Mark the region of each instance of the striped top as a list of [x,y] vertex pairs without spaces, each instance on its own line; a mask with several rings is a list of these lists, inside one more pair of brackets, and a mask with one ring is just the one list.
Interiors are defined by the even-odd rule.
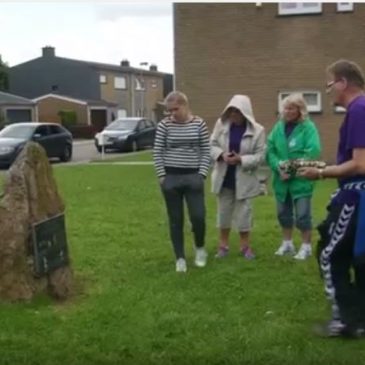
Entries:
[[158,125],[155,138],[153,156],[154,154],[154,163],[156,171],[158,177],[162,177],[166,175],[165,167],[183,168],[194,169],[198,169],[201,175],[207,176],[210,164],[210,150],[208,129],[206,123],[200,117],[194,116],[191,121],[184,123],[179,123],[167,118],[163,119]]

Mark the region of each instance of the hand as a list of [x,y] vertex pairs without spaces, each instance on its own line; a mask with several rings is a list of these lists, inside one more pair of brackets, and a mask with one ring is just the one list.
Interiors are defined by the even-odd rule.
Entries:
[[234,151],[232,151],[232,152],[228,154],[227,160],[227,164],[232,165],[236,165],[241,163],[241,156]]
[[160,179],[159,177],[159,181],[160,185],[162,185],[165,179],[165,177],[161,177]]
[[221,156],[224,162],[228,163],[230,157],[230,153],[226,152],[223,152]]
[[280,179],[283,181],[285,181],[289,179],[290,177],[291,176],[287,173],[281,170],[279,170],[280,175]]
[[320,171],[318,168],[312,167],[306,167],[304,168],[300,168],[297,172],[297,176],[303,177],[310,180],[316,180],[320,178]]

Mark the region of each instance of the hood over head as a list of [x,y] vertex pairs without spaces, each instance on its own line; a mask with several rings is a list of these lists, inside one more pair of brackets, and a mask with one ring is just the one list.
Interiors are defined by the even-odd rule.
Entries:
[[251,102],[249,97],[245,95],[234,95],[229,102],[223,111],[221,115],[221,120],[223,123],[226,119],[227,121],[228,113],[228,108],[233,107],[239,110],[247,120],[253,124],[257,123],[256,122],[253,113]]

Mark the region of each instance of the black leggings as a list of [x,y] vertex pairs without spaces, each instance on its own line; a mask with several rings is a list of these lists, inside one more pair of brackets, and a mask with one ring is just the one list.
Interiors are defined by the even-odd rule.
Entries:
[[189,215],[192,227],[196,247],[203,247],[205,242],[205,213],[204,190],[204,177],[196,172],[191,174],[167,174],[161,187],[165,200],[169,220],[170,236],[173,246],[175,254],[177,259],[185,257],[184,248],[184,200],[186,200]]

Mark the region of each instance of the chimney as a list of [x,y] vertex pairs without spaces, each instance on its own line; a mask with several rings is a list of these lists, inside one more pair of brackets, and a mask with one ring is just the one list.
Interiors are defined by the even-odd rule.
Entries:
[[150,71],[158,71],[158,68],[156,64],[151,64],[149,68]]
[[55,57],[55,48],[50,46],[46,46],[42,48],[42,56],[45,57]]
[[123,59],[120,64],[122,68],[123,67],[130,67],[130,64],[128,60],[127,59]]

